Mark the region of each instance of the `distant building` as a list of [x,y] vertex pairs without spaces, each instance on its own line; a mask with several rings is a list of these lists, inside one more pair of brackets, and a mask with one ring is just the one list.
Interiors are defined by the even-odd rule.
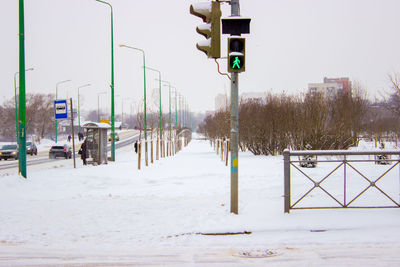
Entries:
[[309,93],[312,95],[320,94],[324,97],[332,98],[338,95],[347,94],[351,94],[352,90],[352,86],[351,81],[347,78],[326,78],[325,76],[323,83],[309,83],[308,86]]
[[340,78],[329,78],[325,77],[324,79],[324,83],[336,83],[340,85],[341,85],[341,87],[342,93],[346,94],[350,93],[351,95],[352,91],[352,84],[348,77]]
[[230,105],[230,101],[229,97],[225,94],[218,94],[215,98],[215,109],[216,111],[229,109]]

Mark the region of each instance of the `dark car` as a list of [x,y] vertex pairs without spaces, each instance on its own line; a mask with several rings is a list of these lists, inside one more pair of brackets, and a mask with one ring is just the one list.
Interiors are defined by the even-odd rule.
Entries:
[[37,155],[37,148],[34,142],[26,142],[26,153],[32,155],[30,156],[34,155]]
[[18,145],[11,144],[9,145],[3,145],[0,149],[0,160],[3,159],[7,160],[9,158],[14,158],[16,161],[19,157],[19,154]]
[[49,154],[49,158],[53,159],[57,157],[63,157],[66,159],[71,158],[72,156],[72,151],[70,146],[66,144],[65,145],[59,146],[60,145],[55,145],[50,148]]

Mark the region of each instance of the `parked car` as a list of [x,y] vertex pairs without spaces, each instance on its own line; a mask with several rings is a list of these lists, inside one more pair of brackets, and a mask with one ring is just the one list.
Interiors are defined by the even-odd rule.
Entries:
[[14,158],[16,161],[19,157],[19,154],[18,145],[14,144],[10,144],[8,145],[3,145],[0,149],[0,160],[3,159],[7,160],[9,158]]
[[37,155],[37,148],[34,142],[26,142],[26,153],[32,155],[30,156],[34,155]]
[[[119,134],[115,132],[115,141],[119,141],[120,139],[119,135],[117,135]],[[112,139],[111,134],[109,134],[108,141],[111,141]]]
[[51,147],[49,153],[49,157],[50,159],[54,159],[57,157],[63,157],[66,159],[71,158],[72,156],[72,150],[70,146],[66,144],[62,145],[64,146],[55,145]]

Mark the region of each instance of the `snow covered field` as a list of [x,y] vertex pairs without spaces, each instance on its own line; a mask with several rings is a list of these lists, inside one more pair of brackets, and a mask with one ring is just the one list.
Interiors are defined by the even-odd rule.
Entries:
[[[281,156],[274,157],[256,156],[246,152],[239,155],[239,215],[230,214],[230,179],[229,168],[222,163],[207,141],[194,140],[175,157],[165,158],[148,167],[137,171],[137,158],[132,146],[118,150],[116,154],[117,161],[101,166],[83,166],[79,160],[77,169],[73,169],[70,161],[58,161],[41,167],[35,166],[28,168],[28,179],[24,180],[15,174],[15,170],[0,172],[0,266],[33,266],[56,265],[79,266],[142,266],[146,265],[189,266],[322,266],[400,266],[400,209],[312,210],[299,210],[283,214],[283,161]],[[322,174],[327,171],[319,166],[313,170]],[[207,234],[244,233],[248,234],[226,235],[209,235]]]

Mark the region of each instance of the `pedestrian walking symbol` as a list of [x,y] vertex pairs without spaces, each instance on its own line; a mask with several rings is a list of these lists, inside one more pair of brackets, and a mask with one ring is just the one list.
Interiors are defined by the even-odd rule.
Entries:
[[236,54],[238,55],[229,55],[228,64],[228,72],[243,72],[245,68],[245,59],[244,55],[240,55]]
[[241,68],[240,64],[241,62],[239,58],[239,57],[236,56],[233,62],[232,69],[236,69],[235,68],[239,69]]

